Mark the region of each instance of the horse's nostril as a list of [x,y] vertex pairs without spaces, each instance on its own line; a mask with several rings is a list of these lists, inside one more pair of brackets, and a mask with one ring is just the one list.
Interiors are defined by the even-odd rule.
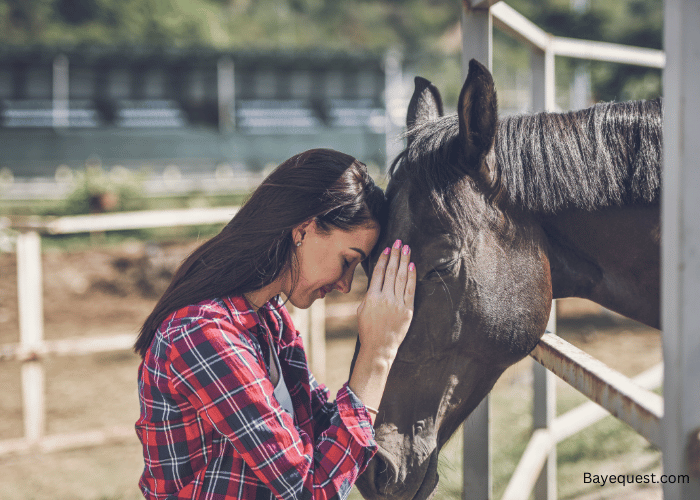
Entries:
[[398,478],[397,469],[394,459],[384,450],[380,447],[377,453],[368,466],[364,473],[358,480],[356,485],[364,498],[371,499],[383,499],[391,496],[398,484]]
[[373,461],[375,462],[374,469],[374,480],[376,491],[381,494],[386,494],[392,491],[399,479],[398,474],[398,468],[393,458],[384,450],[380,448]]

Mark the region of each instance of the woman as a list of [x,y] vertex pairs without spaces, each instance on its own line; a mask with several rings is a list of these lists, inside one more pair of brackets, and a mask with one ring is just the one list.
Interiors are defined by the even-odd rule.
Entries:
[[183,263],[141,330],[134,349],[143,357],[139,373],[141,415],[135,426],[143,446],[145,466],[139,485],[146,499],[185,499],[344,498],[376,451],[371,416],[379,405],[391,365],[412,319],[416,275],[409,248],[399,241],[382,252],[375,267],[367,293],[358,310],[360,348],[349,380],[338,393],[335,403],[329,401],[326,387],[316,383],[309,371],[302,344],[280,297],[283,293],[295,307],[306,308],[333,289],[349,293],[355,267],[370,254],[378,239],[385,196],[368,175],[365,166],[350,156],[332,150],[311,150],[288,159],[266,178],[222,232],[198,248]]

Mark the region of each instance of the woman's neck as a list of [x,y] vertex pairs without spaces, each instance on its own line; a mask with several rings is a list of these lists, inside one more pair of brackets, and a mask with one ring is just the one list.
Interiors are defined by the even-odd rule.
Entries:
[[247,300],[255,310],[259,309],[274,297],[280,294],[283,288],[276,281],[260,289],[243,294]]

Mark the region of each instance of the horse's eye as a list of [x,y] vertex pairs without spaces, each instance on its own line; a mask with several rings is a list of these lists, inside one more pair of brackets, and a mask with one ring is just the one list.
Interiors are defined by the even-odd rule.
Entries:
[[426,275],[423,279],[428,280],[435,279],[439,279],[443,276],[452,273],[459,263],[459,259],[453,259],[453,260],[446,262],[438,264],[430,271]]

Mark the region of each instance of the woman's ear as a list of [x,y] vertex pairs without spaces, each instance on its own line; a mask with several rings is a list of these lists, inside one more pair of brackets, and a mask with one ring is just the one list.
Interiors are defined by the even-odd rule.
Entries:
[[296,244],[302,242],[308,233],[312,234],[318,232],[317,222],[315,218],[306,221],[294,228],[292,232],[293,240]]

